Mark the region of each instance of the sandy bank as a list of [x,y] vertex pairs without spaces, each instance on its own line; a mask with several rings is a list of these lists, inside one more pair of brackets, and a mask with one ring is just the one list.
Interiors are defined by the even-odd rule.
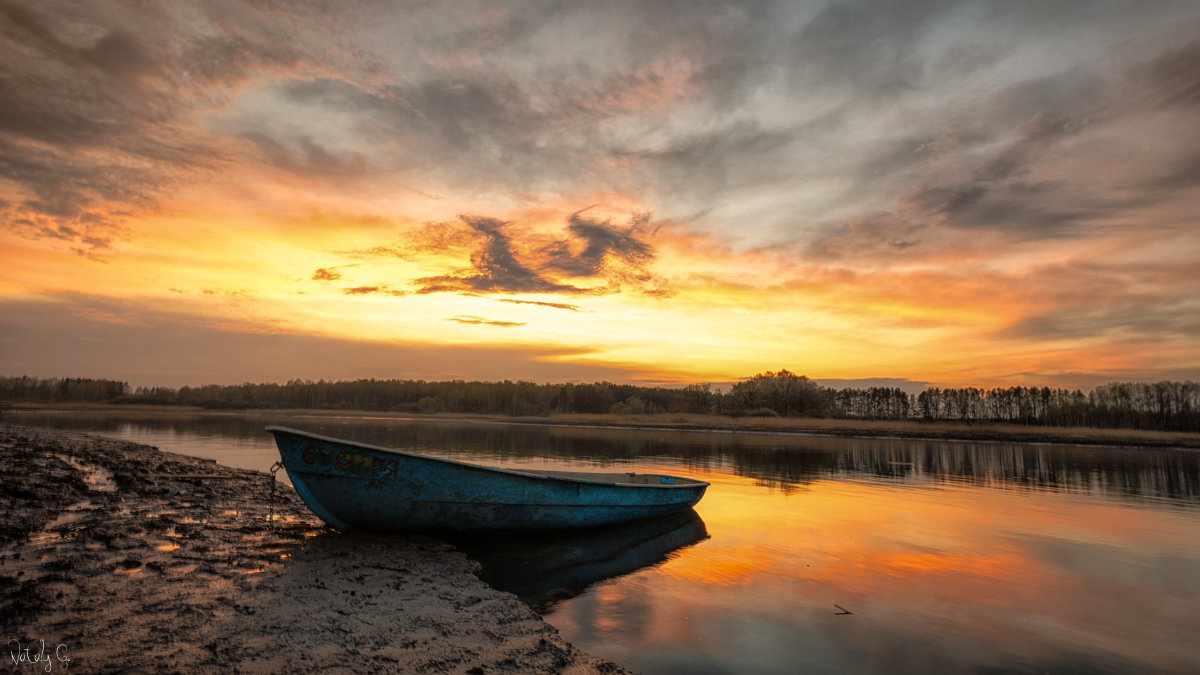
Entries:
[[[48,430],[0,426],[0,453],[5,469],[0,475],[0,625],[7,648],[1,657],[16,672],[74,671],[215,672],[615,673],[623,669],[580,652],[513,595],[494,590],[476,578],[477,565],[443,541],[417,536],[349,536],[323,529],[291,489],[281,485],[272,506],[269,474],[235,469],[126,442]],[[37,663],[12,663],[25,657]]]

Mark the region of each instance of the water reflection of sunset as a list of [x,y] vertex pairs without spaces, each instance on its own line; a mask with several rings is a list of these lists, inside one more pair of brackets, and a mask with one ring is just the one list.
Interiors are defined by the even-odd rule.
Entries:
[[[1105,671],[1117,664],[1149,664],[1170,670],[1200,663],[1186,645],[1199,627],[1200,582],[1168,583],[1147,592],[1144,576],[1166,565],[1174,572],[1200,573],[1200,545],[1179,533],[1197,530],[1197,514],[1184,511],[1165,513],[1092,500],[1078,495],[933,484],[927,481],[815,481],[799,491],[766,488],[752,479],[714,472],[702,476],[715,484],[698,508],[712,539],[682,551],[657,568],[637,573],[634,581],[602,585],[550,619],[571,636],[591,636],[608,644],[628,644],[620,660],[636,670],[641,657],[660,665],[681,646],[764,673],[861,659],[936,669],[1088,662]],[[928,662],[921,645],[934,637],[944,653],[946,642],[957,646]],[[1105,548],[1102,561],[1088,552]],[[854,613],[839,616],[837,605]]]

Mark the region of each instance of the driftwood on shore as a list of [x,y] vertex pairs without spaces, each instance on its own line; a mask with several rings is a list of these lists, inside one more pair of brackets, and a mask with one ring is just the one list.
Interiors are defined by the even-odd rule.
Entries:
[[624,672],[620,667],[579,652],[515,596],[492,589],[476,577],[477,565],[443,541],[417,536],[348,536],[325,529],[291,490],[279,490],[272,505],[269,474],[240,470],[127,442],[47,430],[0,426],[0,585],[0,627],[11,658],[83,671],[322,672]]

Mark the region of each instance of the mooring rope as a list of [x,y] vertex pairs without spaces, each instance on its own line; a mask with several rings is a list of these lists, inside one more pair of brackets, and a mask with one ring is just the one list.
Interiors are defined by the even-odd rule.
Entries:
[[268,524],[268,530],[275,529],[275,508],[276,494],[277,472],[284,467],[281,462],[277,461],[269,469],[271,477]]

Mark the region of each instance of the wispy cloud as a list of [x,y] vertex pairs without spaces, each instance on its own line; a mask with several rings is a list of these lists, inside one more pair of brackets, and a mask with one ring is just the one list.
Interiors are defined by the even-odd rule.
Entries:
[[491,320],[476,316],[464,315],[447,318],[446,321],[452,322],[465,325],[482,325],[508,328],[525,326],[527,323],[497,320]]
[[499,302],[503,302],[513,304],[539,306],[570,311],[577,312],[583,311],[579,305],[564,303],[560,303],[541,301],[535,301],[506,298],[495,298]]
[[386,285],[381,284],[379,285],[348,287],[343,289],[343,294],[348,295],[373,295],[377,294],[381,295],[398,296],[408,295],[406,291],[394,289]]

